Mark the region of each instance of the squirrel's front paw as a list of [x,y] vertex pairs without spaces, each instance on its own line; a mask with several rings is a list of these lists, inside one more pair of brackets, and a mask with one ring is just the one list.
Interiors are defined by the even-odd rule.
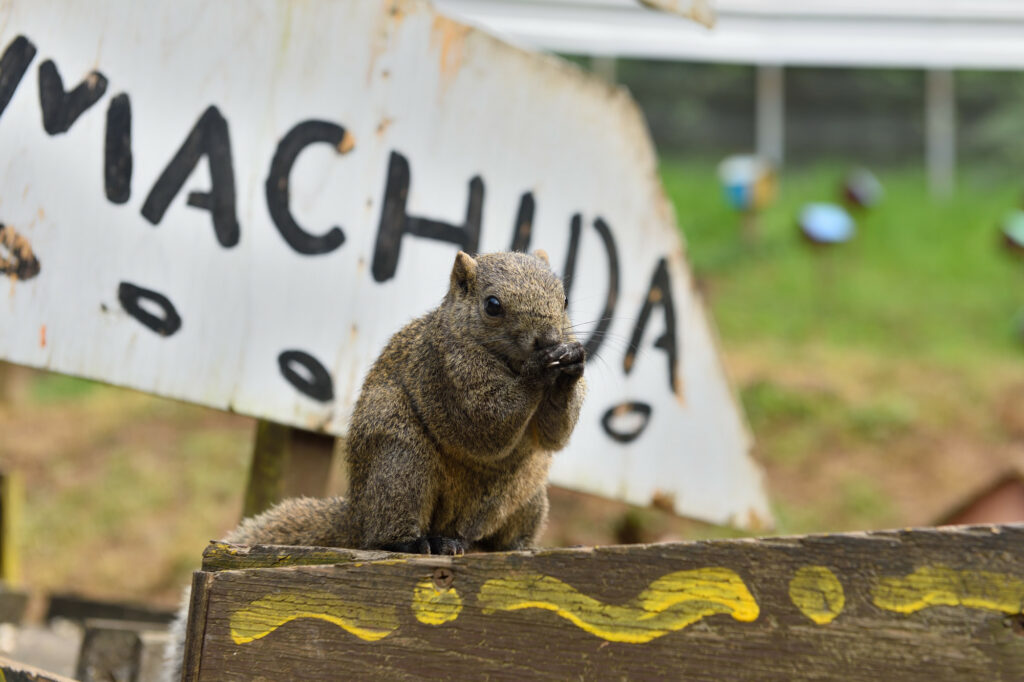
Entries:
[[554,345],[542,351],[541,365],[548,371],[553,371],[559,374],[577,377],[583,374],[586,358],[586,351],[583,345],[576,341]]

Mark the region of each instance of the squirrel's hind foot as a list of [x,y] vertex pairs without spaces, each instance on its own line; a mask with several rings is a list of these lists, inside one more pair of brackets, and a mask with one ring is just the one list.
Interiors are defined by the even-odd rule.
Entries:
[[466,541],[459,538],[450,538],[438,536],[421,536],[412,540],[384,545],[382,549],[389,551],[416,554],[427,554],[457,556],[465,554],[467,547]]

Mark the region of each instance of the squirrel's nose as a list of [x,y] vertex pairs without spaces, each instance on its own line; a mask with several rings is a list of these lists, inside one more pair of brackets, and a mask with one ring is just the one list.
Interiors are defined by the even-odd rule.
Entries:
[[561,340],[561,339],[558,329],[550,329],[539,333],[535,336],[534,343],[534,348],[538,350],[558,344]]

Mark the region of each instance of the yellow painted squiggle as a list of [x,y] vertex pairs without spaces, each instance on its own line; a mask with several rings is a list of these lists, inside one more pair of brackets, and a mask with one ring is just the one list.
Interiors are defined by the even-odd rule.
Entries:
[[729,612],[737,621],[752,622],[759,616],[759,607],[741,578],[729,569],[713,567],[668,574],[654,581],[634,599],[623,605],[606,604],[582,593],[573,587],[553,577],[531,574],[489,580],[482,586],[478,598],[485,613],[535,608],[553,611],[585,631],[609,641],[631,643],[645,643],[669,633],[686,627],[709,615]]
[[318,619],[334,624],[365,641],[377,641],[391,634],[399,626],[394,606],[365,605],[343,600],[328,592],[312,591],[269,594],[234,612],[230,619],[231,636],[236,644],[243,644],[264,637],[288,622],[302,618]]
[[909,575],[881,578],[872,591],[874,605],[887,610],[908,614],[933,606],[961,606],[1015,614],[1024,612],[1024,581],[1008,574],[970,570],[955,570],[942,565],[920,567]]

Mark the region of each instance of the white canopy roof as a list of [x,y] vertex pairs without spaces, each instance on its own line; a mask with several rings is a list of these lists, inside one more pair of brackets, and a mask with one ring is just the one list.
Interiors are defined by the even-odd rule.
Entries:
[[[984,69],[1024,69],[1024,0],[717,0],[713,4],[715,23],[711,30],[685,17],[649,10],[633,0],[434,0],[439,10],[524,47],[561,53],[695,61],[793,65]],[[702,1],[675,3],[700,9]]]

